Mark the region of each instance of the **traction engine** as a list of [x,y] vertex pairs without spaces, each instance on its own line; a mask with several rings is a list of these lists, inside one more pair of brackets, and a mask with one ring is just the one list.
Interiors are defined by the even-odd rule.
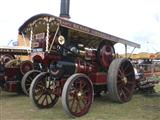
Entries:
[[31,61],[27,60],[19,60],[21,59],[17,57],[17,58],[14,56],[24,55],[28,55],[28,53],[26,49],[19,49],[17,45],[17,47],[13,46],[15,47],[0,47],[0,55],[1,53],[0,60],[0,87],[2,87],[2,89],[9,92],[13,92],[22,93],[21,82],[21,80],[24,74],[32,69],[33,69],[33,65]]
[[73,117],[78,117],[82,116],[88,112],[90,108],[93,101],[94,95],[98,95],[102,92],[108,93],[110,98],[114,101],[121,103],[127,102],[131,100],[135,85],[135,77],[133,67],[129,60],[125,58],[118,59],[115,56],[114,44],[118,42],[129,45],[133,47],[139,47],[139,45],[117,37],[101,32],[79,24],[51,15],[45,14],[40,14],[32,17],[23,24],[19,29],[19,34],[24,36],[26,41],[27,39],[30,43],[32,52],[31,53],[34,69],[28,72],[23,76],[22,81],[22,86],[23,90],[30,98],[32,102],[36,107],[41,108],[49,108],[54,106],[57,102],[59,97],[61,97],[62,103],[64,109],[67,114]]

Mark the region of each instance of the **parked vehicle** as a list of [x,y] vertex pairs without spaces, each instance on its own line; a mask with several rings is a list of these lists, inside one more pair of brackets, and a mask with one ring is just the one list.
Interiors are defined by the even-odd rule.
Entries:
[[144,59],[142,58],[138,60],[140,62],[134,63],[133,62],[134,67],[137,72],[136,73],[136,89],[139,90],[146,92],[150,91],[154,91],[155,84],[158,84],[160,81],[160,62],[159,60],[149,59],[150,58],[146,59],[146,58]]
[[[25,82],[24,82],[23,86],[29,94],[33,104],[39,108],[49,108],[54,106],[57,102],[60,96],[61,98],[63,107],[66,113],[73,117],[78,117],[82,116],[88,112],[92,104],[94,98],[94,94],[100,94],[102,91],[109,92],[109,95],[112,100],[121,103],[127,102],[131,100],[135,86],[135,76],[133,67],[131,63],[128,59],[124,58],[116,58],[115,55],[114,44],[120,43],[134,47],[140,47],[140,45],[123,39],[109,34],[104,33],[88,27],[66,20],[62,18],[47,14],[40,14],[32,17],[25,22],[19,29],[19,34],[24,36],[25,40],[29,40],[32,50],[31,54],[33,63],[36,69],[27,74],[26,81],[31,84],[26,89]],[[31,73],[35,73],[34,74],[29,81],[28,79]]]
[[28,50],[24,48],[19,48],[18,46],[8,47],[1,46],[0,49],[0,81],[0,87],[3,88],[1,89],[6,91],[13,92],[22,93],[21,82],[21,80],[23,76],[26,72],[31,70],[32,68],[33,70],[33,65],[31,61],[29,60],[22,60],[18,57],[15,56],[19,55],[29,55]]

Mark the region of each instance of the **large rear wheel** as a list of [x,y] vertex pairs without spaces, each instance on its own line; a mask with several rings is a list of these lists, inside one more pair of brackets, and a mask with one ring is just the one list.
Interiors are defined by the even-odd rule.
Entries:
[[126,102],[131,100],[135,86],[135,79],[134,70],[132,65],[130,61],[127,59],[121,58],[123,59],[117,59],[113,60],[109,68],[108,73],[107,85],[109,93],[109,97],[114,101],[122,103]]
[[78,73],[80,74],[74,74],[70,77],[67,80],[64,86],[62,93],[62,104],[65,111],[69,116],[74,117],[79,117],[85,115],[89,110],[93,101],[93,86],[91,80],[84,74]]
[[57,102],[59,97],[56,93],[56,85],[55,81],[51,80],[50,75],[51,74],[47,72],[43,72],[41,73],[35,77],[31,85],[30,90],[30,94],[29,92],[30,98],[31,100],[34,105],[39,108],[50,108],[54,106]]

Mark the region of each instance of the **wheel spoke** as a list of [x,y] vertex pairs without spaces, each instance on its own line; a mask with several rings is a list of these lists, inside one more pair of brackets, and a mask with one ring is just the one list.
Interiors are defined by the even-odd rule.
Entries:
[[26,80],[29,80],[31,83],[33,81],[33,77],[32,79],[30,76],[27,78],[30,78]]
[[49,94],[50,99],[52,102],[53,99],[51,94]]
[[82,85],[83,83],[80,79],[79,90],[82,91]]
[[127,92],[124,93],[128,93],[128,97],[130,95],[130,91],[125,85],[122,89]]
[[37,101],[39,101],[44,94],[43,92],[38,98]]
[[48,88],[50,88],[50,86],[51,82],[50,77],[47,77],[48,84]]
[[29,78],[28,80],[27,78],[25,82],[28,83],[30,83],[34,80]]
[[43,104],[45,101],[47,96],[46,94],[41,103],[43,105],[45,104]]
[[34,90],[34,94],[36,95],[40,95],[38,94],[42,92],[42,91],[43,90],[38,88]]
[[124,97],[124,100],[128,99],[128,98],[125,93],[123,89],[122,88],[120,89],[121,95],[122,100]]
[[46,101],[47,105],[46,103],[47,106],[49,104],[48,99],[48,95],[46,95]]
[[84,89],[82,93],[84,93],[82,95],[86,96],[84,95],[90,91],[87,89],[85,91]]
[[123,73],[121,69],[119,69],[118,72],[119,74],[117,75],[121,77],[122,76],[123,76],[124,73]]
[[53,85],[53,81],[49,80],[49,88]]
[[80,100],[78,98],[77,105],[79,106],[79,110],[82,111],[82,108],[80,104]]
[[70,108],[72,110],[75,102],[75,98],[73,98],[72,101]]
[[85,105],[87,105],[89,100],[89,97],[87,96],[85,96],[84,99],[86,101]]
[[[75,111],[76,113],[78,112],[78,103],[76,104]],[[77,101],[78,102],[78,101]]]
[[26,90],[28,93],[30,89],[30,88],[29,86]]
[[83,96],[82,102],[84,105],[85,107],[86,104],[86,102]]
[[29,83],[24,85],[27,87],[30,87],[31,84]]
[[37,88],[42,89],[46,88],[45,87],[39,84],[35,87]]
[[85,88],[87,84],[84,82],[83,81],[82,89],[84,89]]

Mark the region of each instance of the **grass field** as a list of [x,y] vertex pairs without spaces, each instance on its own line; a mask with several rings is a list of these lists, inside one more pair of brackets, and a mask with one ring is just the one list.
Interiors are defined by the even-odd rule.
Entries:
[[[93,103],[92,107],[89,113],[82,117],[78,118],[75,119],[80,120],[160,120],[160,85],[156,85],[156,93],[148,94],[134,94],[133,98],[130,102],[123,104],[113,103],[113,102],[109,100],[107,96],[100,97],[95,99]],[[0,102],[0,120],[65,120],[72,119],[69,117],[64,112],[61,104],[61,100],[53,107],[55,108],[47,109],[38,109],[33,106],[30,101],[29,98],[23,95],[17,95],[16,93],[12,93],[4,92],[1,91]]]

